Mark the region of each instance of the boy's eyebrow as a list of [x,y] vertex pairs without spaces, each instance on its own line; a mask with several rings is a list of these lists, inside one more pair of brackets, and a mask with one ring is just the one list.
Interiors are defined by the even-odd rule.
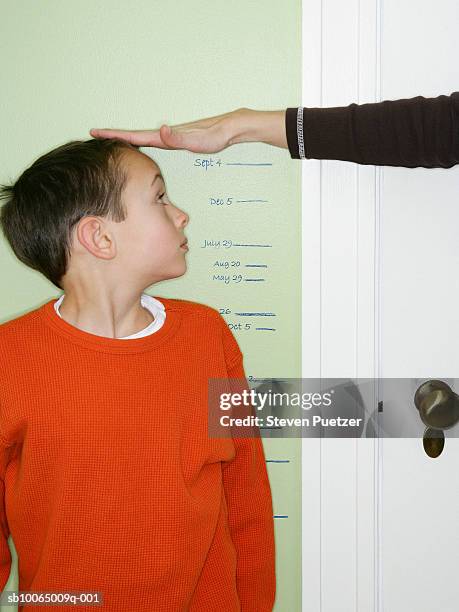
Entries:
[[151,186],[153,186],[157,178],[160,178],[164,183],[164,179],[161,173],[157,173],[156,175],[155,173],[153,180],[151,184]]

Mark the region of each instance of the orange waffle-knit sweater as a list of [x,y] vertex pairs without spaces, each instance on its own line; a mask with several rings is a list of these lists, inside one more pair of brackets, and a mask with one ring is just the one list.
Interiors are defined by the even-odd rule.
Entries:
[[[103,337],[79,329],[58,316],[52,299],[36,309],[0,325],[0,525],[0,583],[3,590],[12,566],[7,538],[11,533],[18,555],[19,590],[45,592],[101,592],[104,601],[101,607],[77,605],[76,609],[127,612],[271,612],[275,597],[275,554],[272,500],[261,438],[210,438],[207,431],[208,378],[245,378],[242,354],[230,329],[217,310],[195,302],[161,297],[167,316],[162,328],[148,336],[129,340]],[[27,611],[69,611],[68,606],[26,606]]]

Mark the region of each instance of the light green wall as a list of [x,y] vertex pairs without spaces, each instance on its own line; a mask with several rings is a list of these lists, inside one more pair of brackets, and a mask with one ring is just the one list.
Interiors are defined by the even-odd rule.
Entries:
[[[264,110],[284,109],[301,103],[301,0],[235,0],[192,3],[188,1],[48,0],[0,0],[0,72],[2,91],[0,98],[0,183],[16,178],[37,156],[71,139],[89,139],[89,127],[158,128],[162,122],[180,123],[225,112],[242,106]],[[250,330],[238,329],[234,332],[244,354],[247,378],[301,376],[300,164],[291,160],[288,151],[258,143],[236,145],[219,154],[206,156],[186,152],[143,149],[161,166],[171,200],[190,214],[188,268],[186,276],[149,288],[152,295],[190,299],[231,311],[223,315],[229,323],[251,323]],[[264,439],[266,458],[286,463],[268,462],[274,502],[276,533],[278,591],[275,612],[293,612],[301,610],[301,526],[300,441]],[[61,295],[54,286],[16,260],[2,236],[0,244],[2,279],[0,321],[8,320]],[[241,274],[242,281],[213,280],[215,261],[240,261],[239,267],[222,270],[219,274]],[[200,248],[204,240],[230,240],[238,244],[271,244],[267,247]],[[221,160],[221,164],[205,170],[195,165],[198,158]],[[274,312],[276,317],[246,317],[237,312]],[[232,205],[210,205],[210,198],[233,198]],[[6,588],[17,589],[16,567]],[[235,203],[258,198],[267,202]],[[267,264],[267,268],[244,267],[253,264]],[[255,327],[271,327],[276,331],[259,330]],[[271,165],[225,165],[235,163]],[[252,282],[246,278],[265,279]]]

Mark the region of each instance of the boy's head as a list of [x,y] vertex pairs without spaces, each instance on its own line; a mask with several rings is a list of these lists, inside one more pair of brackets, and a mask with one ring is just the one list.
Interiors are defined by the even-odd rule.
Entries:
[[52,150],[39,158],[23,172],[14,184],[0,186],[0,199],[6,200],[0,211],[0,223],[4,234],[14,253],[26,265],[40,272],[61,290],[90,281],[110,284],[127,283],[132,289],[140,291],[158,281],[183,275],[186,270],[185,250],[179,247],[185,240],[184,229],[189,220],[188,215],[172,204],[167,196],[164,180],[157,164],[133,145],[117,139],[92,139],[85,141],[72,141]]

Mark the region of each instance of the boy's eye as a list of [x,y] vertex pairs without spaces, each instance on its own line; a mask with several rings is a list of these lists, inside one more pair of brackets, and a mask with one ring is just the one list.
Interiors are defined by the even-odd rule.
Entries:
[[164,193],[158,195],[158,197],[161,201],[162,199],[166,194],[166,192],[162,192]]

